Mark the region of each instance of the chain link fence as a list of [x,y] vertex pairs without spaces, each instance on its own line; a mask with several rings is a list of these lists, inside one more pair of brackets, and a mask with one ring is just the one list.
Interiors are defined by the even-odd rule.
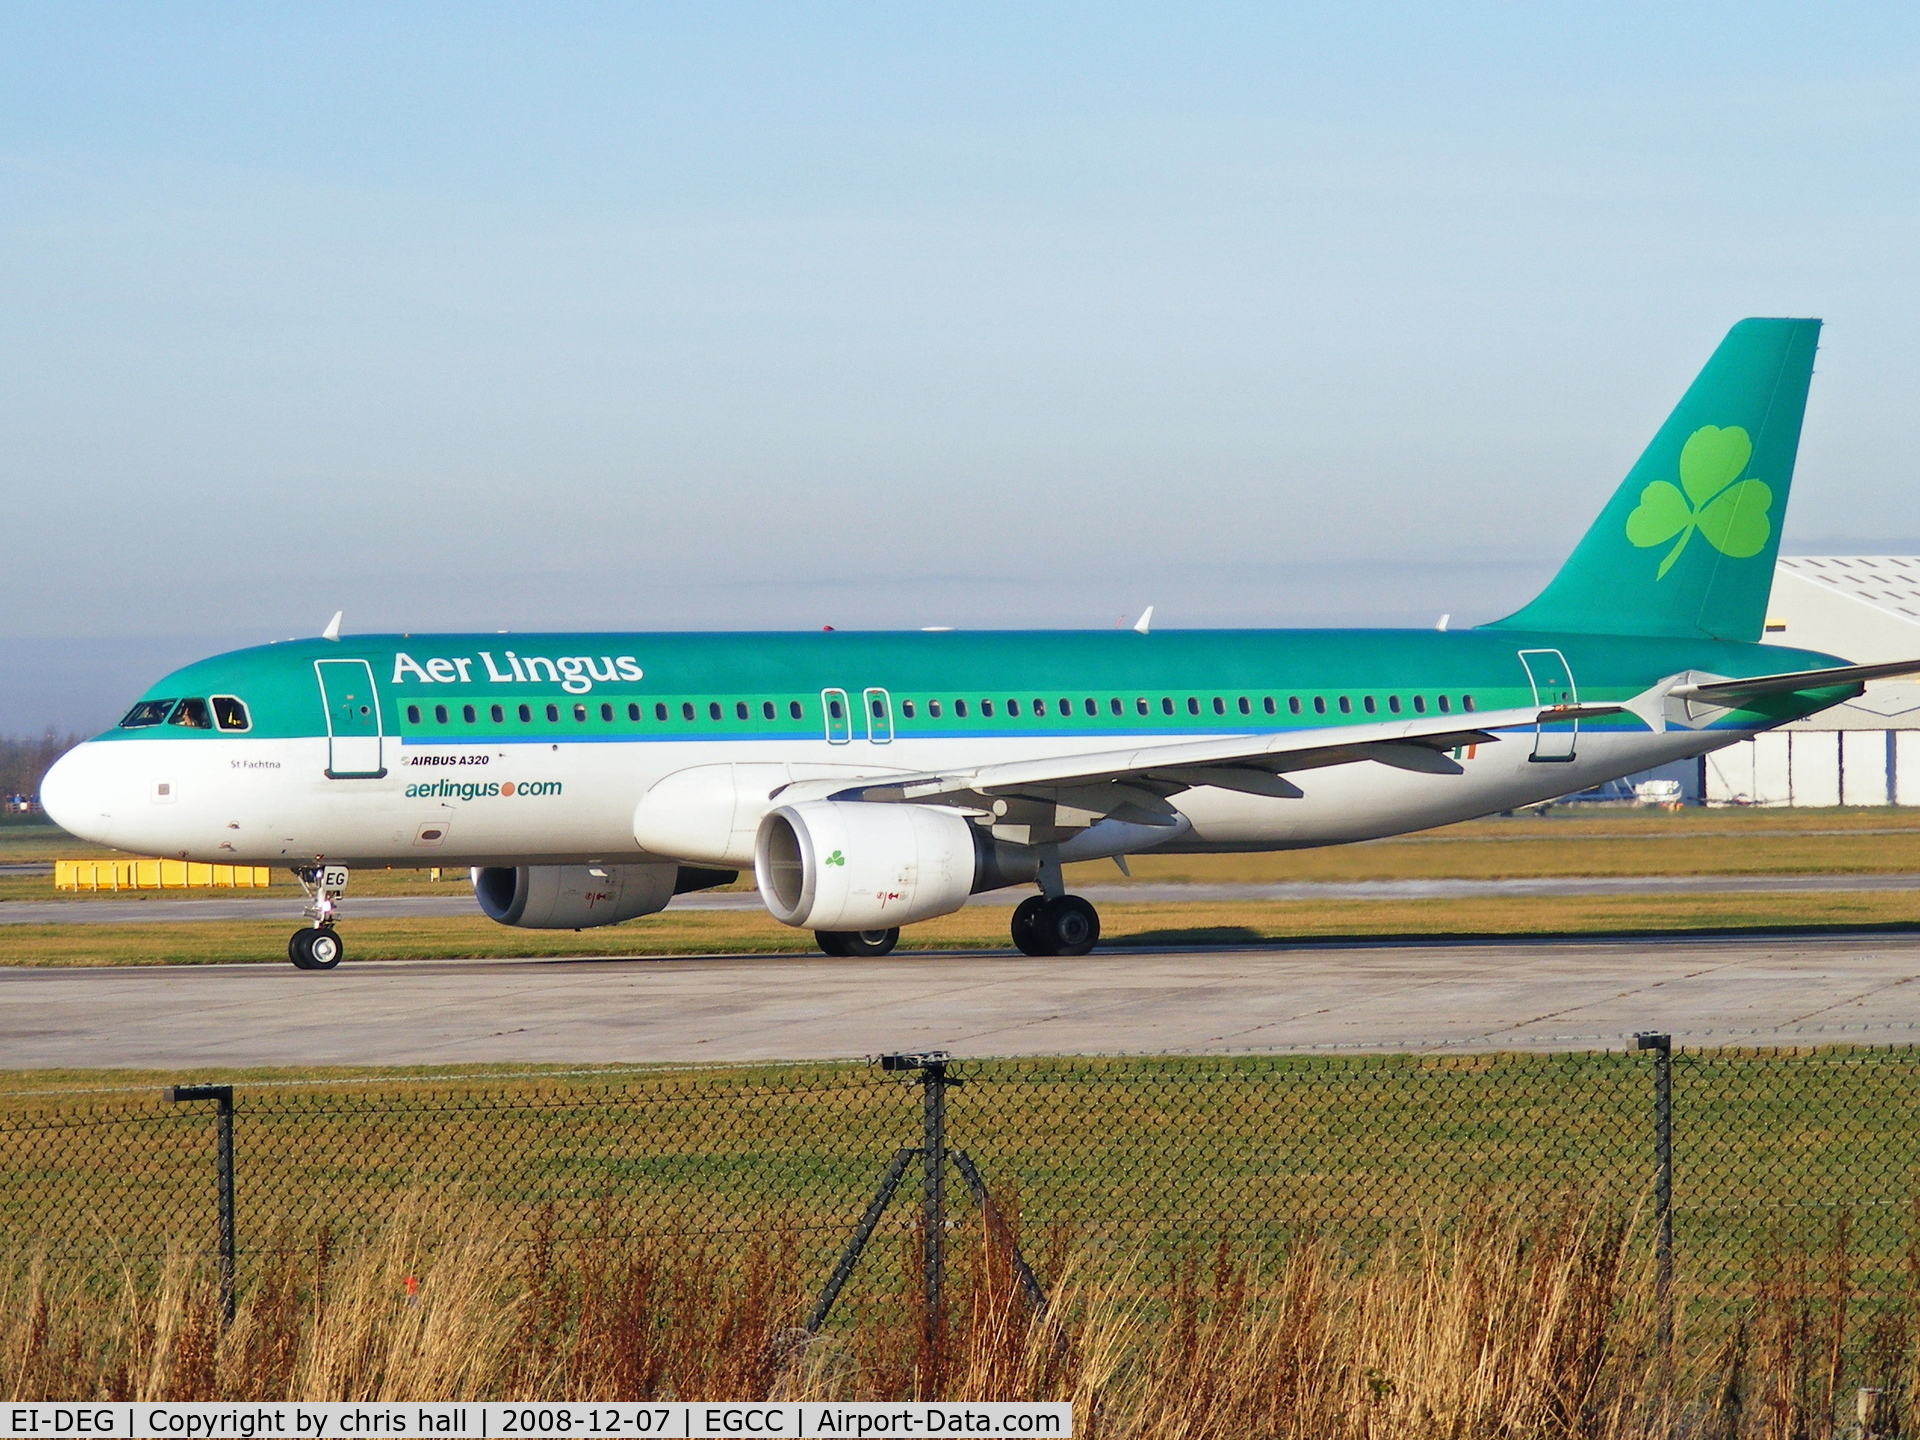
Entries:
[[[1115,1260],[1216,1246],[1276,1250],[1308,1232],[1362,1255],[1394,1232],[1459,1216],[1477,1206],[1526,1204],[1569,1194],[1649,1215],[1657,1200],[1656,1080],[1660,1051],[1535,1054],[955,1060],[944,1067],[944,1145],[969,1156],[984,1184],[1029,1237],[1048,1231]],[[322,1228],[339,1241],[380,1223],[404,1194],[455,1197],[512,1236],[681,1236],[720,1246],[778,1230],[798,1237],[824,1280],[897,1154],[923,1143],[922,1071],[846,1064],[658,1070],[497,1080],[232,1086],[233,1232],[241,1271],[268,1251],[311,1244]],[[1898,1289],[1920,1177],[1920,1047],[1675,1050],[1671,1052],[1671,1224],[1675,1283],[1697,1292],[1738,1292],[1762,1249],[1823,1246],[1843,1213],[1860,1294]],[[129,1095],[0,1096],[0,1221],[15,1246],[66,1261],[157,1258],[172,1244],[212,1251],[219,1228],[217,1107],[154,1093]],[[908,1236],[917,1207],[899,1203],[880,1218],[880,1231]]]

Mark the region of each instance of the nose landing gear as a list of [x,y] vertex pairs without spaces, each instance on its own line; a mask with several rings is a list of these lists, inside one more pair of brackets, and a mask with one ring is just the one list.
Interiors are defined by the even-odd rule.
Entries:
[[345,867],[324,865],[296,869],[294,873],[308,896],[309,903],[304,913],[314,924],[294,932],[288,943],[288,958],[295,967],[305,970],[329,970],[338,966],[344,958],[344,945],[336,929],[338,901],[347,886],[348,872]]
[[344,957],[344,946],[336,930],[329,925],[304,928],[294,932],[288,943],[288,958],[296,968],[309,970],[325,970],[337,967]]

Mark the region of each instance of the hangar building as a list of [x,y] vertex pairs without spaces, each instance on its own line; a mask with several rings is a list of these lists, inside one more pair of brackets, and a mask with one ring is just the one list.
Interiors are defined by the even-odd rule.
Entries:
[[[1695,785],[1706,803],[1807,806],[1920,804],[1920,678],[1870,682],[1860,698],[1703,757]],[[1827,653],[1861,664],[1920,659],[1920,556],[1796,556],[1777,559],[1764,639],[1768,642]]]

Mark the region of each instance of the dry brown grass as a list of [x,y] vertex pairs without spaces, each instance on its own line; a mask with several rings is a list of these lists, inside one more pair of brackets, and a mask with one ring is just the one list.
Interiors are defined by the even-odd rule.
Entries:
[[1662,1363],[1644,1234],[1616,1216],[1570,1202],[1546,1214],[1488,1213],[1407,1235],[1361,1264],[1309,1237],[1264,1270],[1222,1248],[1210,1257],[1141,1255],[1128,1282],[1077,1285],[1058,1242],[1041,1265],[1054,1300],[1050,1318],[1033,1314],[1019,1297],[1005,1246],[972,1231],[953,1257],[946,1332],[930,1333],[917,1306],[916,1244],[867,1262],[885,1273],[818,1338],[794,1328],[817,1276],[801,1274],[795,1240],[774,1233],[739,1253],[612,1237],[577,1245],[507,1245],[481,1215],[408,1203],[355,1252],[332,1254],[326,1241],[271,1257],[245,1289],[234,1324],[222,1328],[212,1276],[179,1252],[153,1272],[77,1278],[19,1256],[0,1273],[0,1392],[11,1399],[920,1398],[1073,1399],[1083,1437],[1345,1437],[1702,1436],[1762,1440],[1834,1437],[1852,1416],[1854,1384],[1886,1387],[1894,1416],[1915,1377],[1911,1295],[1860,1320],[1842,1221],[1826,1255],[1779,1255],[1754,1297],[1682,1307],[1671,1359]]

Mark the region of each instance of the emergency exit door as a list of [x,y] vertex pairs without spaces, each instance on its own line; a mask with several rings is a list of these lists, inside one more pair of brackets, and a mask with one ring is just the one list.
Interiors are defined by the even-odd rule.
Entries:
[[379,703],[370,664],[364,660],[326,660],[314,662],[328,727],[329,755],[326,773],[329,778],[378,778],[386,774],[382,754],[382,728]]
[[853,735],[852,722],[848,697],[845,691],[837,688],[829,688],[821,692],[822,707],[827,743],[838,745],[850,743]]
[[893,731],[890,695],[887,690],[879,688],[868,688],[863,693],[863,705],[866,712],[867,735],[870,742],[876,744],[886,744],[891,742]]
[[[1518,651],[1520,659],[1528,674],[1536,707],[1577,706],[1577,693],[1571,671],[1562,653],[1555,648]],[[1529,759],[1534,762],[1557,763],[1574,761],[1578,730],[1577,720],[1536,723],[1536,743]]]

